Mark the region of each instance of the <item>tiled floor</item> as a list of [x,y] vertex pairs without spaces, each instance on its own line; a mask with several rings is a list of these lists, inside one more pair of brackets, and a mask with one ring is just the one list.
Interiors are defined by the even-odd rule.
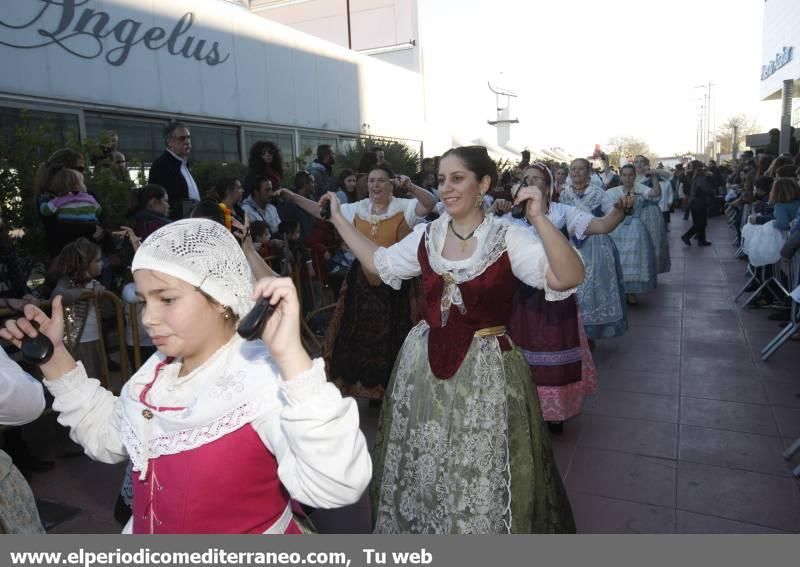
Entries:
[[[721,218],[711,219],[709,235],[715,246],[686,248],[678,238],[687,225],[675,214],[670,235],[672,271],[659,277],[658,291],[641,297],[640,304],[630,310],[630,330],[624,338],[600,341],[594,354],[599,369],[600,393],[586,404],[583,415],[567,423],[563,434],[554,438],[556,456],[569,493],[580,533],[751,533],[800,532],[800,483],[790,475],[790,465],[780,457],[784,447],[800,434],[800,343],[790,342],[766,363],[761,362],[758,351],[781,328],[762,310],[740,310],[732,298],[744,282],[745,263],[734,258],[730,230]],[[78,506],[82,513],[55,527],[54,532],[113,532],[119,529],[111,515],[123,469],[79,458],[59,461],[53,472],[33,477],[32,485],[37,496]],[[366,496],[358,505],[342,510],[315,513],[313,518],[322,532],[369,532],[369,506]],[[371,443],[377,420],[376,412],[362,405],[362,425]]]

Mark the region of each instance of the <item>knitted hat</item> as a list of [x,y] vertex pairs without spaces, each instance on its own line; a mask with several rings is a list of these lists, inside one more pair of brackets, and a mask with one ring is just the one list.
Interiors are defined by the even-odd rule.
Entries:
[[154,232],[140,245],[133,259],[132,271],[146,269],[161,272],[182,280],[198,288],[223,306],[228,307],[240,318],[247,314],[254,305],[252,298],[255,279],[240,245],[232,234],[222,225],[212,220],[196,218],[182,220],[168,224]]

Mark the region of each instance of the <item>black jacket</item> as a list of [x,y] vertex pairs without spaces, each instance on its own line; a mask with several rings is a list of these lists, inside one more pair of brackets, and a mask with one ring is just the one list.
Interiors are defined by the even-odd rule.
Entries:
[[160,185],[166,189],[170,203],[170,218],[177,220],[183,218],[183,202],[189,199],[187,182],[181,173],[181,161],[169,152],[165,150],[160,156],[153,161],[149,172],[148,183]]

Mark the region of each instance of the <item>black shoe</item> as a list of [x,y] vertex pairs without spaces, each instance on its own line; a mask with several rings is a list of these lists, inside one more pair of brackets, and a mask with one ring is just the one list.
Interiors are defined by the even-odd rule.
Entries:
[[712,244],[711,242],[707,241],[701,241],[703,242],[699,242],[699,246],[711,246]]
[[562,421],[556,422],[547,422],[547,426],[550,433],[557,434],[562,434],[564,429],[564,425]]
[[685,245],[690,246],[691,246],[691,241],[686,235],[682,235],[684,236],[681,236],[681,240],[683,241]]

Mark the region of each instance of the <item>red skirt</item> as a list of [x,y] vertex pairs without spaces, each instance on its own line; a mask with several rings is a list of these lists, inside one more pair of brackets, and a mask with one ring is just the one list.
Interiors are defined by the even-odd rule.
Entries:
[[544,291],[522,286],[515,295],[514,306],[509,326],[509,335],[520,347],[531,369],[533,381],[536,386],[542,408],[543,416],[546,421],[563,421],[580,413],[586,396],[597,391],[596,371],[580,317],[576,300],[573,295],[564,300],[552,302],[546,301]]

